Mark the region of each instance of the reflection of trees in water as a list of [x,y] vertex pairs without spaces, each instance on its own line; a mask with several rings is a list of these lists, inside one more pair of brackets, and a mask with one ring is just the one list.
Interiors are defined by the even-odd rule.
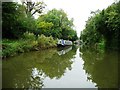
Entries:
[[45,76],[43,72],[38,70],[37,68],[33,68],[32,70],[31,77],[32,78],[30,78],[32,83],[31,84],[30,86],[33,86],[30,88],[35,87],[39,88],[44,86],[43,81]]
[[86,72],[88,75],[88,80],[92,80],[93,83],[94,81],[97,85],[97,87],[102,88],[113,88],[117,87],[118,83],[118,66],[117,66],[118,64],[117,59],[118,61],[118,57],[116,53],[117,52],[99,52],[98,50],[94,50],[86,49],[88,50],[83,49],[85,50],[81,50],[82,54],[83,55],[81,55],[84,61],[84,68],[83,68]]
[[[47,59],[43,61],[43,63],[40,67],[43,71],[45,74],[46,75],[52,79],[53,78],[59,78],[63,75],[64,75],[66,69],[68,69],[66,68],[71,69],[71,64],[74,62],[70,59],[74,57],[72,56],[76,53],[72,51],[69,52],[61,56],[60,57],[57,53],[53,54],[54,55],[50,58],[47,58]],[[47,64],[47,68],[46,66]]]
[[2,84],[3,82],[3,87],[14,88],[25,88],[23,87],[27,88],[25,87],[30,88],[36,88],[40,86],[43,86],[43,78],[39,77],[34,77],[33,79],[33,71],[35,71],[34,68],[37,68],[37,72],[38,71],[40,72],[37,74],[43,73],[40,68],[39,66],[42,64],[42,60],[46,59],[44,58],[48,58],[52,57],[52,55],[57,51],[54,49],[50,50],[45,51],[47,50],[44,51],[43,49],[42,53],[41,51],[37,52],[35,52],[25,53],[15,57],[8,58],[6,62],[5,60],[3,63],[3,70],[2,75],[3,75],[2,79],[3,78]]
[[71,64],[73,63],[71,59],[72,59],[76,52],[76,50],[72,50],[65,54],[66,55],[59,56],[57,53],[56,49],[50,49],[46,50],[40,51],[35,52],[25,53],[18,56],[9,58],[5,61],[3,61],[3,79],[2,84],[3,82],[3,88],[7,87],[8,88],[37,88],[44,87],[44,85],[43,81],[45,78],[46,77],[50,77],[51,79],[55,78],[59,78],[63,75],[64,75],[66,69],[71,69]]
[[[31,75],[28,75],[30,76],[24,79],[26,80],[23,80],[24,78],[22,80],[14,79],[14,86],[12,87],[17,88],[26,88],[27,85],[27,88],[31,89],[32,88],[42,88],[44,86],[43,82],[44,78],[43,73],[42,73],[38,70],[36,69],[38,68],[33,68],[32,71]],[[21,77],[20,76],[20,78],[21,78]]]

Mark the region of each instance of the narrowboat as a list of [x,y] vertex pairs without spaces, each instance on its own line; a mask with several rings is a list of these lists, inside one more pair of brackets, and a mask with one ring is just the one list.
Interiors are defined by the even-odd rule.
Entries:
[[72,41],[67,40],[59,39],[57,45],[60,46],[67,46],[72,45]]

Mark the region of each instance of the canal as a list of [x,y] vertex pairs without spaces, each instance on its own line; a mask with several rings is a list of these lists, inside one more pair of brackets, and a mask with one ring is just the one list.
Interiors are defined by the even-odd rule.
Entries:
[[117,52],[113,52],[107,51],[107,52],[90,49],[82,49],[78,46],[70,46],[72,47],[55,48],[44,50],[25,53],[20,54],[14,57],[10,57],[2,61],[2,84],[3,88],[52,88],[117,88],[118,86],[118,56],[119,56]]

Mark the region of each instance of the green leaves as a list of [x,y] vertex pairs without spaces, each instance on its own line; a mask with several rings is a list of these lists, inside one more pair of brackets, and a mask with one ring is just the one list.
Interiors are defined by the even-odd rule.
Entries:
[[[18,31],[20,28],[21,23],[20,23],[18,19],[19,15],[18,17],[19,11],[18,12],[19,5],[17,3],[11,2],[3,2],[2,5],[2,22],[3,34],[2,32],[3,38],[19,38],[17,37],[21,36],[21,32],[18,32]],[[18,35],[15,35],[16,34]]]
[[54,25],[53,24],[52,22],[48,23],[50,22],[41,21],[43,22],[38,22],[37,24],[37,28],[44,29],[52,29],[50,28]]
[[33,32],[35,29],[36,31],[36,26],[35,19],[33,17],[29,16],[26,15],[25,11],[24,6],[18,4],[13,2],[3,2],[2,5],[2,12],[3,10],[2,16],[2,20],[3,34],[2,32],[3,38],[14,39],[20,39],[26,31]]
[[95,14],[93,16],[89,18],[86,24],[86,28],[83,31],[81,37],[82,40],[89,45],[92,43],[94,46],[96,43],[100,43],[102,39],[105,42],[106,48],[115,48],[119,49],[118,45],[119,41],[119,39],[120,31],[119,33],[120,27],[120,12],[119,14],[120,8],[118,8],[120,4],[120,2],[117,3],[114,3],[106,9],[102,10],[102,11]]
[[73,40],[72,38],[78,34],[74,33],[73,27],[74,27],[73,23],[73,19],[71,19],[69,20],[66,13],[62,10],[53,9],[53,10],[48,11],[48,13],[40,16],[39,17],[38,19],[35,19],[32,15],[36,13],[40,13],[41,15],[43,8],[44,10],[45,6],[43,2],[36,3],[34,2],[23,2],[23,4],[21,5],[17,3],[12,2],[10,3],[3,2],[3,7],[2,5],[3,13],[2,17],[3,33],[3,38],[14,39],[18,39],[22,38],[24,33],[27,32],[33,33],[37,36],[43,34],[46,36],[51,36],[52,34],[52,37],[57,38],[69,39]]
[[[44,35],[48,36],[52,35],[55,39],[56,38],[71,39],[71,41],[73,37],[78,35],[76,34],[78,33],[74,33],[75,31],[73,29],[73,19],[69,20],[66,13],[62,10],[53,9],[53,10],[48,11],[48,13],[39,17],[37,21],[37,29],[38,27],[41,31],[40,35],[41,34],[45,34]],[[73,39],[74,40],[76,40],[77,37]]]

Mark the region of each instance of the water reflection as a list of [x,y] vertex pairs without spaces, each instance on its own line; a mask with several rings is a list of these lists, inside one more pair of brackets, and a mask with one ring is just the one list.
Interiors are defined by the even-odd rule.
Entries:
[[72,51],[72,46],[65,48],[63,48],[57,52],[59,56],[60,55],[63,55],[70,51],[71,49]]
[[90,49],[81,49],[81,57],[82,57],[84,61],[84,62],[83,66],[84,65],[83,69],[84,69],[87,75],[87,79],[92,81],[93,82],[97,84],[96,87],[103,88],[117,88],[118,86],[118,53],[113,51],[111,52],[112,51],[107,51],[107,52]]
[[90,49],[81,49],[75,47],[75,46],[73,47],[65,47],[61,48],[44,50],[40,51],[25,53],[19,55],[14,57],[11,57],[7,59],[2,62],[3,67],[2,78],[2,82],[3,88],[45,88],[43,87],[51,88],[49,87],[54,88],[54,87],[59,88],[71,88],[76,88],[74,87],[81,88],[95,88],[95,84],[97,88],[113,88],[117,87],[118,83],[118,56],[117,52],[107,52]]
[[72,68],[71,66],[73,62],[71,59],[73,59],[75,54],[76,54],[76,49],[75,47],[73,51],[71,48],[71,47],[66,50],[65,48],[65,54],[61,54],[61,56],[59,56],[58,52],[60,52],[56,49],[52,49],[40,51],[33,52],[21,54],[17,56],[13,57],[11,57],[7,59],[2,62],[3,67],[2,78],[2,82],[3,88],[40,88],[44,87],[44,80],[47,76],[48,77],[51,79],[59,79],[63,76],[66,71],[67,70],[71,70]]

